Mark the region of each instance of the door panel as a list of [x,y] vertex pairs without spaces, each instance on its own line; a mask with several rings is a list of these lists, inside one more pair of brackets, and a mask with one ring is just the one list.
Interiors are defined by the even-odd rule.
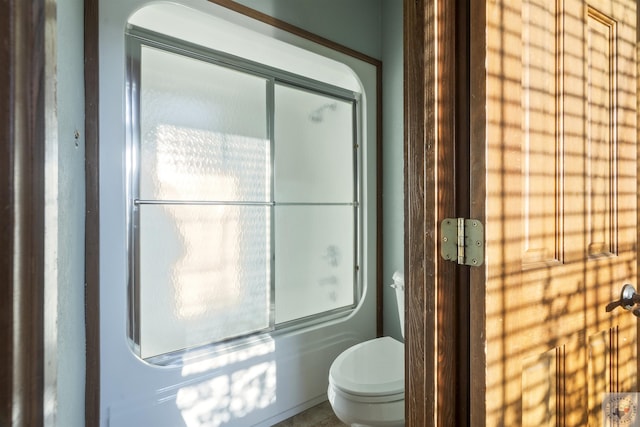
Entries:
[[[544,0],[487,1],[484,28],[486,40],[486,97],[482,106],[472,99],[472,110],[484,109],[486,170],[473,174],[473,188],[486,188],[484,207],[472,206],[472,216],[486,218],[486,270],[473,276],[471,286],[484,286],[484,327],[473,331],[485,334],[485,348],[472,348],[472,361],[485,359],[482,364],[472,362],[472,390],[486,388],[483,404],[472,404],[472,408],[484,408],[484,414],[472,414],[472,420],[485,419],[486,425],[531,426],[596,426],[602,423],[601,405],[606,392],[637,391],[637,320],[631,313],[621,310],[605,313],[606,304],[618,298],[624,282],[637,285],[636,231],[637,215],[636,80],[636,2],[632,0],[558,0],[554,3]],[[483,309],[483,304],[471,305],[472,310]],[[475,141],[472,150],[480,149]],[[472,129],[474,135],[484,132]]]

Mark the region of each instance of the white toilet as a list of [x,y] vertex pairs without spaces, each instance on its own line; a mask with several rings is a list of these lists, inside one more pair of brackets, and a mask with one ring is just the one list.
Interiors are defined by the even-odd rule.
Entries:
[[[405,399],[404,394],[404,344],[390,337],[381,337],[352,346],[339,355],[331,365],[329,375],[328,399],[337,417],[343,422],[352,426],[372,426],[399,427],[404,426]],[[402,334],[404,338],[404,275],[400,272],[395,272],[393,278],[396,294]]]

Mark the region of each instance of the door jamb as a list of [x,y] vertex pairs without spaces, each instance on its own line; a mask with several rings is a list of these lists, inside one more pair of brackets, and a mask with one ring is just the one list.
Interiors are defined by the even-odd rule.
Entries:
[[99,33],[99,0],[84,0],[84,47],[85,113],[85,256],[85,335],[86,343],[85,366],[85,425],[99,425],[100,413],[100,297],[99,280],[100,270],[99,247],[100,236],[99,229],[100,220],[99,201]]
[[436,419],[436,368],[435,341],[436,337],[435,294],[434,286],[436,266],[427,260],[435,260],[436,250],[435,225],[435,195],[436,137],[435,114],[428,114],[427,108],[435,108],[435,57],[434,26],[435,8],[434,0],[404,0],[403,10],[404,52],[404,141],[405,205],[404,209],[405,227],[405,357],[405,418],[407,427],[434,426]]
[[404,0],[405,112],[405,257],[406,297],[405,330],[406,425],[411,427],[469,425],[468,317],[461,316],[468,314],[468,270],[442,260],[439,254],[439,223],[446,217],[468,215],[470,200],[468,173],[470,165],[468,134],[469,130],[468,89],[468,27],[458,28],[458,21],[467,22],[469,9],[467,0],[455,2],[444,0]]
[[0,189],[0,228],[4,239],[0,249],[0,353],[0,425],[27,426],[42,425],[44,418],[43,398],[44,388],[44,205],[45,111],[44,107],[45,43],[44,0],[8,0],[0,3],[0,61],[3,65],[0,69]]
[[[486,157],[485,152],[486,128],[486,70],[485,66],[486,36],[486,0],[470,1],[469,18],[469,119],[470,128],[469,135],[470,167],[470,214],[486,225],[485,195],[486,193],[485,172]],[[470,330],[469,337],[470,371],[469,380],[470,402],[470,416],[478,426],[484,426],[486,422],[486,405],[485,401],[486,389],[485,318],[486,310],[485,299],[486,271],[483,267],[471,269],[469,295],[472,302],[470,306]]]

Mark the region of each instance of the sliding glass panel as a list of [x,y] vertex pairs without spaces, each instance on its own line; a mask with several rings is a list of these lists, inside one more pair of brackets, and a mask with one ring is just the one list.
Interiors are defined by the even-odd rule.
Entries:
[[277,206],[275,210],[275,281],[276,285],[275,292],[276,324],[344,307],[354,305],[354,206]]
[[273,70],[242,62],[242,71],[222,62],[227,59],[213,55],[205,60],[202,51],[163,50],[140,43],[130,59],[130,96],[131,156],[132,281],[131,332],[143,359],[273,329],[275,325],[345,310],[356,305],[356,168],[355,101],[342,98],[347,92],[326,95],[298,86],[303,80],[285,82],[287,75],[272,75]]
[[267,79],[180,55],[142,45],[141,49],[140,132],[140,199],[184,200],[265,201],[270,200],[270,151],[267,120]]
[[274,138],[276,143],[275,164],[275,201],[280,202],[354,202],[354,140],[353,103],[299,89],[281,85],[275,85],[275,117]]
[[270,279],[270,207],[259,206],[142,205],[139,209],[139,308],[141,357],[145,358],[198,345],[215,342],[269,327]]

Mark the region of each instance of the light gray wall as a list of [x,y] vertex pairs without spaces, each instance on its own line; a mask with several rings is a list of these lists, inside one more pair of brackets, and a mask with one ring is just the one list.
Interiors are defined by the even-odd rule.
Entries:
[[381,48],[380,29],[382,17],[381,12],[381,5],[387,0],[237,0],[237,2],[328,39],[378,59],[381,59]]
[[85,171],[84,130],[84,69],[83,51],[83,0],[58,0],[58,96],[58,147],[59,169],[58,173],[59,211],[59,223],[58,246],[59,250],[58,293],[58,337],[58,397],[57,426],[75,426],[84,424],[85,325],[84,320],[84,234],[85,190],[84,181]]
[[383,103],[383,232],[384,250],[383,273],[383,290],[384,309],[383,318],[384,334],[401,340],[400,322],[397,311],[395,290],[388,285],[395,270],[404,270],[404,175],[403,171],[404,157],[403,141],[404,137],[403,88],[403,0],[383,0],[382,5],[382,17]]
[[47,299],[45,313],[46,382],[45,407],[46,425],[65,426],[84,426],[85,329],[84,316],[84,216],[85,208],[84,93],[83,26],[83,0],[47,0],[46,47],[47,51],[46,78],[46,230],[45,234],[46,256],[45,290]]

